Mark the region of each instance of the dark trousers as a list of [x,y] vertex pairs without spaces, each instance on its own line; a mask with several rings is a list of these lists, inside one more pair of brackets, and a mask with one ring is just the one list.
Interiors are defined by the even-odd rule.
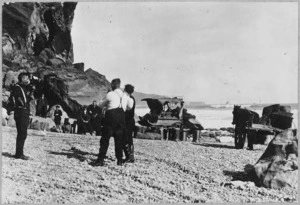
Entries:
[[131,160],[133,163],[134,159],[134,155],[133,136],[135,129],[135,123],[134,119],[128,119],[128,118],[124,121],[126,121],[126,132],[124,138],[125,136],[125,142],[123,148],[126,159],[127,160]]
[[134,119],[126,119],[126,145],[133,145],[133,135],[135,128],[135,123]]
[[82,125],[82,133],[85,134],[88,132],[90,132],[91,128],[90,130],[90,123],[89,122],[87,123],[83,122]]
[[16,123],[17,132],[16,147],[16,156],[20,156],[24,154],[23,152],[25,141],[27,137],[27,130],[29,123],[29,117],[30,113],[28,109],[17,109],[14,114],[14,118]]
[[125,141],[124,137],[125,133],[125,114],[122,108],[116,108],[118,109],[107,110],[105,114],[104,126],[103,129],[102,136],[100,140],[100,147],[98,159],[102,160],[105,158],[109,145],[109,141],[111,136],[115,137],[114,138],[115,146],[115,153],[117,160],[122,160],[123,155],[122,151]]
[[100,117],[95,117],[97,118],[91,118],[90,122],[91,132],[92,134],[95,130],[96,133],[96,136],[99,136],[100,135],[101,127],[101,121]]

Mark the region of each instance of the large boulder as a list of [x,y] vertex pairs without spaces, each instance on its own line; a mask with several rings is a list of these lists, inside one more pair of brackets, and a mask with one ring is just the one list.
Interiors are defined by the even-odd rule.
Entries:
[[18,81],[18,76],[21,71],[21,70],[19,71],[9,71],[5,74],[3,82],[4,85],[3,86],[8,88],[12,83],[14,81],[16,84]]
[[274,188],[293,187],[297,188],[298,182],[298,140],[294,130],[288,129],[281,133],[276,136],[269,144],[267,148],[263,154],[254,166],[255,173],[257,177],[259,186],[263,186],[267,188]]
[[7,125],[10,127],[16,127],[16,123],[14,119],[14,112],[11,112],[9,116],[8,117]]
[[55,124],[53,120],[54,119],[48,118],[44,118],[36,116],[32,116],[34,117],[31,117],[31,122],[29,127],[30,129],[39,130],[49,131],[54,125],[55,127]]
[[2,126],[7,126],[7,121],[9,117],[6,109],[4,108],[2,108]]
[[6,33],[4,33],[2,37],[2,51],[3,55],[8,56],[10,56],[14,54],[14,49],[15,41]]

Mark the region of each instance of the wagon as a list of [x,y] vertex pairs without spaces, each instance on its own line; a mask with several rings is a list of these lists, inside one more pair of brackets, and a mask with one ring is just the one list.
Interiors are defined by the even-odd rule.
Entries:
[[[278,104],[274,104],[276,105],[271,105],[263,108],[262,116],[260,119],[258,114],[250,110],[245,109],[241,109],[239,106],[235,106],[233,113],[234,115],[233,124],[236,124],[235,133],[235,147],[238,149],[243,148],[245,143],[246,137],[247,135],[248,143],[248,148],[252,149],[252,144],[264,144],[267,135],[276,135],[284,130],[292,127],[292,121],[293,119],[290,106],[282,106]],[[251,140],[251,143],[248,141]]]
[[146,101],[150,111],[149,113],[142,117],[140,115],[138,123],[143,126],[155,128],[185,128],[193,130],[202,130],[203,128],[201,124],[194,115],[187,113],[187,109],[183,108],[181,112],[181,104],[184,103],[182,98],[175,97],[173,98],[145,98],[140,101]]

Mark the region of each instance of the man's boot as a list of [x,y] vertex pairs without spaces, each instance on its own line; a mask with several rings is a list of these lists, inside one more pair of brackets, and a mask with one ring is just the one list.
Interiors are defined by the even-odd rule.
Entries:
[[96,161],[90,165],[94,166],[104,166],[105,165],[104,160],[103,158],[98,157]]
[[123,164],[123,160],[121,159],[117,159],[117,164],[118,166],[122,166]]
[[134,158],[134,146],[132,145],[129,146],[130,150],[130,154],[128,162],[133,163],[134,163],[135,159]]
[[93,163],[90,164],[93,166],[102,166],[106,165],[104,163],[104,159],[106,156],[106,149],[105,149],[102,147],[100,147],[98,156],[97,160]]
[[125,145],[124,148],[125,160],[122,162],[127,162],[130,158],[130,146],[129,145]]

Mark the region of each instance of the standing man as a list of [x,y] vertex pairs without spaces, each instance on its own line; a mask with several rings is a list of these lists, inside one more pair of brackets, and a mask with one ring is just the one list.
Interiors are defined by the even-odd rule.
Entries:
[[56,108],[56,110],[54,112],[54,120],[56,127],[59,133],[60,131],[61,133],[61,126],[60,128],[61,124],[61,120],[62,112],[59,108],[61,106],[57,105]]
[[134,161],[134,151],[133,140],[133,136],[135,129],[135,122],[134,118],[135,110],[135,100],[132,94],[134,91],[134,86],[127,84],[126,86],[125,84],[124,95],[125,95],[129,97],[127,109],[126,108],[125,115],[126,132],[125,134],[126,142],[124,146],[125,160],[125,162],[128,162],[133,163]]
[[183,113],[184,105],[184,101],[181,101],[180,103],[181,107],[179,109],[178,113],[178,117],[179,119],[183,119]]
[[90,122],[91,136],[95,130],[96,133],[96,135],[97,137],[100,133],[101,124],[101,110],[99,106],[97,106],[97,103],[94,99],[93,104],[92,104],[88,106],[88,112],[90,116]]
[[88,113],[87,108],[85,105],[83,108],[83,112],[81,114],[82,131],[82,134],[86,135],[86,132],[90,132],[91,128],[90,123],[90,115]]
[[41,117],[45,118],[47,114],[47,109],[48,111],[49,106],[46,99],[44,95],[44,94],[43,92],[40,98],[39,98],[37,102],[36,115]]
[[24,160],[28,160],[30,158],[27,156],[25,156],[23,152],[25,141],[27,137],[27,129],[29,124],[30,106],[30,101],[35,98],[33,96],[33,92],[29,87],[30,81],[28,77],[27,73],[20,73],[18,77],[18,81],[19,81],[15,86],[11,94],[13,99],[14,105],[14,117],[16,124],[17,132],[16,147],[16,151],[15,158]]
[[113,136],[115,144],[115,153],[117,160],[117,165],[122,165],[122,159],[124,142],[125,126],[125,111],[127,106],[128,96],[124,96],[123,92],[120,88],[121,81],[117,78],[118,79],[113,79],[111,83],[112,91],[108,92],[104,100],[101,105],[101,107],[105,107],[106,109],[104,122],[102,136],[100,141],[100,145],[99,154],[97,159],[93,166],[104,166],[104,159],[108,150],[109,142],[110,137]]

